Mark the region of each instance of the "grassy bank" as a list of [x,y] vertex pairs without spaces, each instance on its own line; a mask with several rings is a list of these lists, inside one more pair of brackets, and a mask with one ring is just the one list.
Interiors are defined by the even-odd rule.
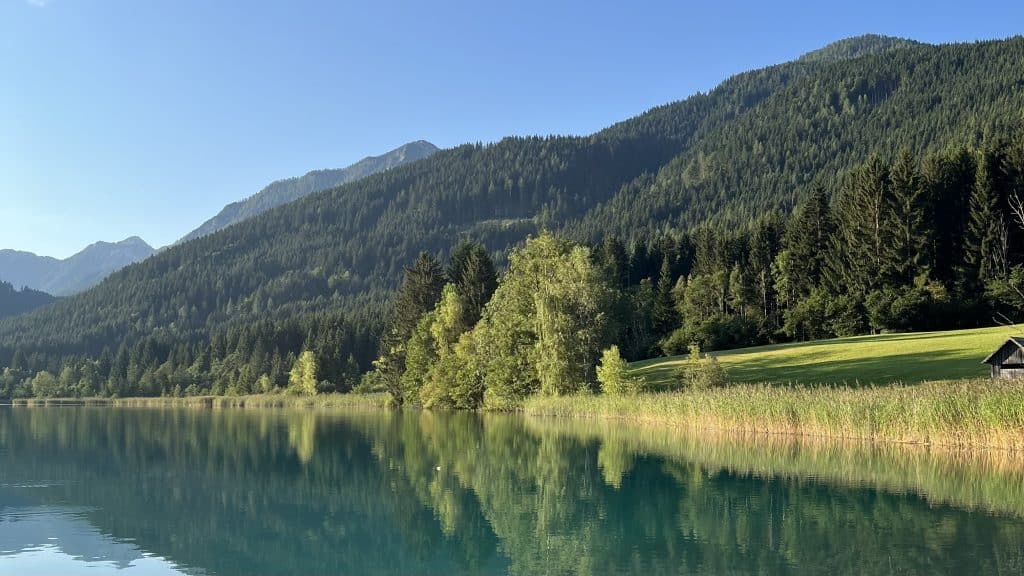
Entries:
[[727,430],[750,433],[788,434],[836,438],[851,438],[957,447],[984,447],[1024,451],[1024,381],[961,380],[930,382],[915,386],[898,385],[883,387],[828,387],[740,385],[705,391],[617,396],[535,397],[525,403],[525,413],[536,416],[582,417],[654,422],[700,430]]
[[[1009,336],[1024,333],[1005,327],[953,331],[874,335],[757,347],[713,353],[728,372],[730,381],[744,383],[844,383],[849,385],[902,383],[913,384],[929,381],[984,377],[987,373],[987,367],[979,363]],[[634,375],[643,376],[658,390],[669,386],[674,371],[685,358],[679,356],[637,362],[632,365]]]
[[133,407],[190,407],[223,408],[348,408],[356,407],[383,408],[387,401],[387,394],[325,394],[314,396],[299,396],[279,394],[269,394],[234,396],[158,397],[122,398],[46,399],[16,399],[11,402],[17,406],[44,406],[77,405]]

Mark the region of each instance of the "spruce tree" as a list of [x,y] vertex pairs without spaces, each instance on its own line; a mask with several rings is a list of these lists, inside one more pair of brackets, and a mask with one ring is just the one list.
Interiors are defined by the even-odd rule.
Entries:
[[1000,209],[998,186],[998,174],[1000,162],[997,153],[989,148],[978,155],[975,181],[970,193],[968,222],[965,240],[965,260],[968,266],[967,281],[981,285],[1005,273],[1005,255],[1003,251],[1003,236],[1006,232],[1005,221]]
[[414,262],[405,269],[403,282],[394,302],[391,325],[394,336],[398,341],[405,341],[412,333],[423,314],[433,309],[440,297],[445,281],[445,274],[439,262],[426,252],[422,252]]
[[930,243],[928,222],[932,214],[915,160],[908,150],[902,150],[890,172],[891,204],[893,231],[889,248],[891,255],[889,259],[893,266],[891,273],[895,280],[904,285],[910,285],[914,279],[928,268],[927,255],[927,247]]
[[854,171],[840,191],[835,205],[836,230],[832,240],[830,282],[834,290],[865,294],[887,284],[886,273],[893,269],[892,256],[889,250],[891,243],[891,193],[887,166],[876,156],[872,156],[866,164]]
[[834,225],[828,197],[823,188],[818,187],[801,207],[787,228],[784,237],[783,244],[787,254],[787,264],[786,268],[789,292],[799,297],[805,297],[822,282],[827,267],[829,242],[834,231]]
[[929,238],[930,244],[927,248],[932,277],[950,287],[965,287],[964,276],[966,269],[964,239],[968,220],[969,192],[974,182],[976,169],[974,157],[964,147],[930,154],[922,162],[921,175],[929,203],[933,206]]
[[447,278],[455,287],[461,301],[462,316],[459,322],[468,327],[472,327],[479,319],[484,308],[497,286],[497,276],[492,258],[484,246],[476,242],[463,241],[454,249],[446,274]]
[[679,324],[679,318],[672,292],[674,285],[671,270],[671,263],[668,255],[664,255],[655,290],[654,317],[654,326],[656,337],[660,339],[676,328]]

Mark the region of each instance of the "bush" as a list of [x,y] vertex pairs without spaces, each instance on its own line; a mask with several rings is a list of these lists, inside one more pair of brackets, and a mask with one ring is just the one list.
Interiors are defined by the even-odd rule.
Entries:
[[33,396],[38,398],[59,397],[66,396],[69,392],[63,388],[56,377],[48,371],[41,371],[32,380],[31,388]]
[[698,344],[691,344],[689,356],[682,366],[675,373],[676,377],[684,388],[695,390],[701,390],[726,386],[728,383],[727,374],[716,358],[706,355],[702,357],[700,348]]
[[603,351],[600,364],[597,368],[597,377],[602,393],[612,395],[629,395],[636,394],[642,391],[644,387],[644,382],[642,378],[631,377],[628,373],[628,364],[621,356],[618,346],[614,345]]

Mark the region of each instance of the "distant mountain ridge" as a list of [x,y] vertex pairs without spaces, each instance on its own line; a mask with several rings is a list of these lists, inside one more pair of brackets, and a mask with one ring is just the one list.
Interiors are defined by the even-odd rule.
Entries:
[[375,173],[428,157],[440,149],[423,139],[405,144],[382,155],[367,157],[345,168],[310,171],[303,176],[274,181],[255,194],[244,200],[228,204],[215,216],[209,219],[196,229],[179,239],[176,244],[202,237],[302,197],[366,177]]
[[85,290],[97,284],[112,273],[128,265],[145,259],[155,253],[154,249],[140,238],[133,236],[119,242],[96,242],[77,253],[63,260],[46,256],[40,256],[30,252],[6,249],[0,251],[0,281],[8,282],[15,287],[26,287],[57,296],[68,296]]

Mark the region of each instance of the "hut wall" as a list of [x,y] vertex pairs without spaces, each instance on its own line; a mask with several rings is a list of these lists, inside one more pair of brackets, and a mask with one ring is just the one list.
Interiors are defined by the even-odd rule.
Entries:
[[1016,367],[1012,368],[1002,368],[998,366],[992,366],[993,373],[993,377],[1008,379],[1020,378],[1024,378],[1024,368],[1020,368]]

